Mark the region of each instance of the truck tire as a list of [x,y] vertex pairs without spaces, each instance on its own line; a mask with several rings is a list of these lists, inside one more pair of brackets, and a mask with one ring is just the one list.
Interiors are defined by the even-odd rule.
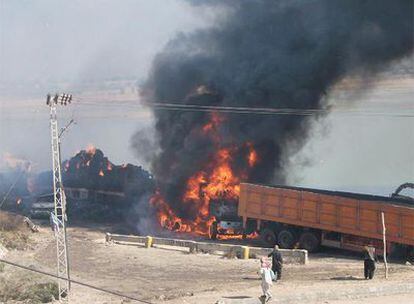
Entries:
[[296,241],[296,237],[294,233],[290,230],[286,229],[284,229],[279,232],[277,237],[279,246],[283,249],[290,249],[294,246]]
[[271,246],[273,247],[276,243],[277,241],[275,233],[271,230],[267,228],[265,228],[260,232],[260,236],[262,240],[265,244],[267,246]]
[[414,263],[414,246],[409,246],[407,249],[407,251],[406,260],[411,263]]
[[315,252],[319,249],[321,241],[320,236],[316,233],[308,231],[302,233],[299,239],[299,247],[308,251],[309,252]]
[[210,225],[209,230],[209,235],[210,239],[215,240],[217,239],[218,230],[217,229],[217,222],[215,221]]

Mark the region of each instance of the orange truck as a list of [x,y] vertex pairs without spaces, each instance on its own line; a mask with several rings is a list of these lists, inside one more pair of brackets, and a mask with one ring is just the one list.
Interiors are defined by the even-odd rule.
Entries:
[[383,228],[382,213],[386,230],[387,252],[408,255],[411,259],[414,255],[414,200],[404,196],[387,197],[353,193],[284,186],[270,186],[242,183],[238,208],[238,215],[242,221],[245,231],[251,230],[252,225],[259,232],[263,240],[269,245],[279,244],[280,248],[290,248],[297,247],[305,249],[311,252],[317,251],[320,246],[325,246],[360,251],[367,245],[375,246],[379,254],[383,254]]

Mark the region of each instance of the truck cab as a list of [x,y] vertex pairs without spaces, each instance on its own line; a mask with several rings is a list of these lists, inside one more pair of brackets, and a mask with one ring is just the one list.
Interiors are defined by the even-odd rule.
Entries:
[[243,227],[242,218],[238,216],[237,212],[238,206],[238,201],[235,199],[227,199],[223,198],[221,199],[215,199],[210,201],[209,210],[210,216],[214,217],[215,220],[210,227],[209,235],[211,239],[217,239],[218,235],[243,235]]

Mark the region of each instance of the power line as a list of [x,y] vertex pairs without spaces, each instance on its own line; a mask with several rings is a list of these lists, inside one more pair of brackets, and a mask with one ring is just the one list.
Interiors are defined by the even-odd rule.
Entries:
[[22,172],[20,172],[15,180],[4,197],[1,203],[0,204],[0,210],[7,199],[13,189],[16,185],[20,178],[23,174],[26,171],[22,170],[20,171]]
[[363,116],[386,116],[408,118],[414,118],[414,112],[390,112],[386,109],[378,110],[344,109],[334,107],[327,109],[306,109],[284,108],[256,107],[245,107],[225,106],[203,105],[190,104],[170,103],[165,103],[159,102],[144,104],[130,104],[134,101],[118,101],[110,104],[94,101],[83,101],[80,99],[74,101],[81,101],[82,105],[97,106],[105,106],[137,108],[149,108],[158,110],[181,111],[206,112],[217,112],[233,114],[245,114],[268,115],[285,115],[308,116],[330,114],[330,113],[339,114]]
[[71,279],[69,279],[53,274],[43,271],[35,269],[25,266],[12,262],[6,260],[0,259],[0,262],[19,268],[37,273],[52,277],[58,279],[64,280],[69,282],[92,289],[106,293],[121,297],[139,302],[141,303],[154,304],[154,303],[144,300],[140,299],[113,291],[109,290],[86,283]]

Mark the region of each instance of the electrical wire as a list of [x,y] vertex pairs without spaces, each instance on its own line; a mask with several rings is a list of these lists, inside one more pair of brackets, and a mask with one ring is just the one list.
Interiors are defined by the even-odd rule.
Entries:
[[348,109],[333,108],[323,109],[306,109],[284,108],[254,107],[217,106],[211,105],[182,104],[178,103],[157,102],[146,104],[131,104],[132,101],[118,101],[111,104],[95,101],[90,101],[79,99],[75,99],[74,102],[87,106],[99,106],[124,107],[146,109],[150,108],[158,110],[205,112],[217,112],[235,114],[245,114],[268,115],[294,115],[303,116],[322,115],[330,113],[363,116],[381,116],[402,117],[406,117],[410,118],[414,117],[414,112],[395,112],[374,110]]
[[16,185],[19,180],[25,171],[23,170],[21,170],[21,171],[11,186],[6,194],[3,198],[2,202],[0,204],[0,210],[7,199],[13,189]]
[[47,272],[35,269],[25,266],[12,262],[6,260],[0,259],[0,262],[19,268],[37,273],[44,275],[71,282],[72,283],[92,289],[113,295],[117,296],[136,301],[142,303],[150,304],[154,304],[155,303],[151,302],[130,296],[117,292],[109,290],[86,283],[71,279],[70,280]]

